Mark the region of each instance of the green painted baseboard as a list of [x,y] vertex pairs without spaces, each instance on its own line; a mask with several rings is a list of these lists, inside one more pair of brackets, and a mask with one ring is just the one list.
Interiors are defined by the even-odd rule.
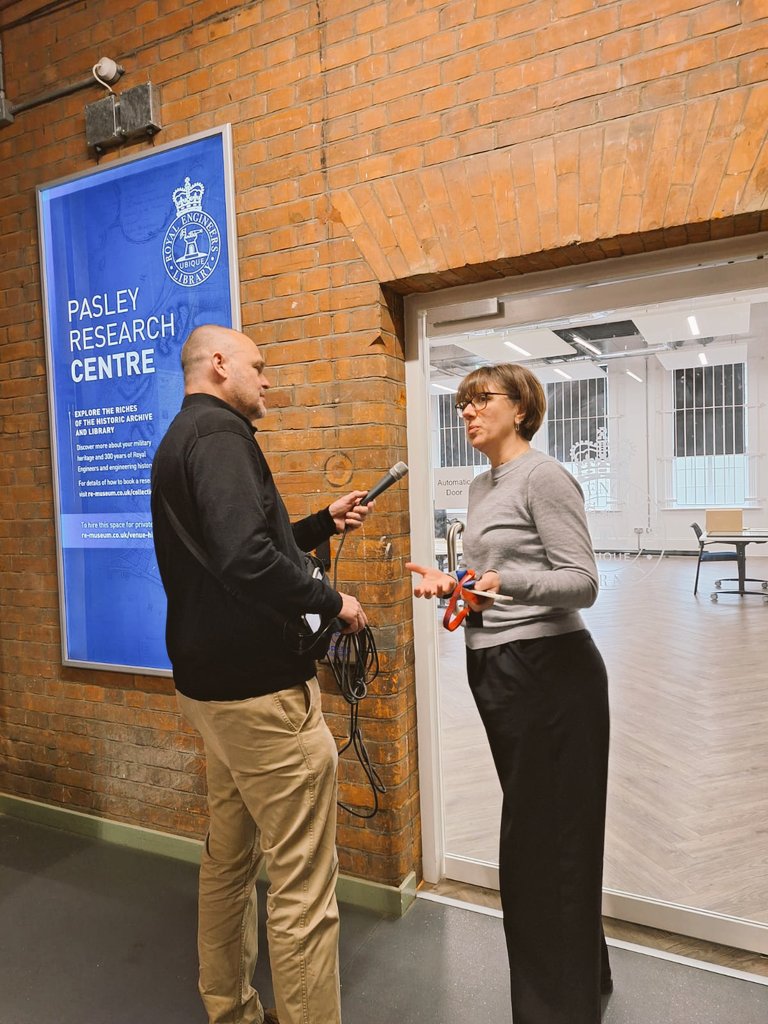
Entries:
[[0,794],[0,813],[57,829],[192,863],[199,863],[202,844],[199,840],[168,834],[142,827],[108,820],[92,815],[15,796]]
[[[200,840],[174,835],[130,824],[112,821],[88,814],[11,795],[0,794],[0,814],[14,817],[96,839],[191,863],[199,863],[202,844]],[[354,905],[393,917],[402,916],[416,898],[416,876],[412,871],[399,886],[390,886],[356,877],[340,875],[337,885],[337,896],[340,902]]]

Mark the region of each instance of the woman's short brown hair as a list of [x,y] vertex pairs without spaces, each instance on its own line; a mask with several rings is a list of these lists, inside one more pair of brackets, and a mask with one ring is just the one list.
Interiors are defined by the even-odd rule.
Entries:
[[541,426],[546,410],[546,398],[542,385],[536,376],[526,368],[518,364],[505,363],[481,367],[473,371],[463,379],[458,388],[457,402],[465,402],[471,400],[472,396],[484,391],[492,392],[497,391],[506,395],[512,400],[519,403],[523,416],[519,426],[519,434],[529,442]]

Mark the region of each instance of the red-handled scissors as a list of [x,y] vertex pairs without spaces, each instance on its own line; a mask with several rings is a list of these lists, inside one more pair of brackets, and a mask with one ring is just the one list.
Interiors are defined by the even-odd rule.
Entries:
[[[474,570],[457,570],[457,583],[451,595],[443,617],[443,627],[450,631],[456,630],[471,610],[465,599],[461,597],[462,590],[469,590],[475,585],[476,575]],[[457,611],[457,605],[461,599],[463,603]]]

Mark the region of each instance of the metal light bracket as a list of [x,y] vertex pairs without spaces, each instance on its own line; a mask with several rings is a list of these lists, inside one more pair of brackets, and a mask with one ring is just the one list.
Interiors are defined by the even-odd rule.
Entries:
[[86,142],[98,154],[110,147],[142,137],[151,137],[161,130],[158,90],[148,82],[122,92],[119,96],[113,92],[105,98],[86,106]]

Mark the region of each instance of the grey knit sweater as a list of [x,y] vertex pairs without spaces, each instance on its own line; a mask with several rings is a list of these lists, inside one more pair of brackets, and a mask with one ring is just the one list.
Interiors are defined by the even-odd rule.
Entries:
[[556,460],[532,448],[524,454],[475,478],[470,487],[467,525],[463,535],[464,562],[478,573],[495,568],[501,575],[500,593],[514,598],[514,603],[499,602],[482,614],[482,625],[478,625],[478,616],[471,616],[474,625],[466,625],[465,634],[467,646],[473,649],[487,648],[515,640],[576,631],[585,627],[577,609],[592,606],[598,594],[598,574],[586,519],[582,489],[572,475]]

